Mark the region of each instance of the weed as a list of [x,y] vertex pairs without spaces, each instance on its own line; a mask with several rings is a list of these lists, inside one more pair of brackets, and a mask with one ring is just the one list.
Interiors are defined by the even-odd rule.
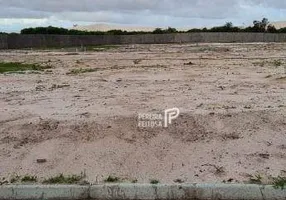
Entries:
[[51,90],[55,89],[59,89],[67,87],[70,87],[70,85],[68,84],[56,85],[58,84],[53,84],[51,88],[50,87]]
[[262,182],[262,176],[258,174],[257,175],[250,177],[250,181],[248,181],[252,184],[261,184]]
[[35,176],[25,175],[25,176],[21,178],[21,182],[37,182],[37,177]]
[[185,182],[181,179],[175,179],[174,182],[177,183],[183,183]]
[[97,52],[104,51],[112,49],[115,49],[119,47],[120,46],[112,45],[95,45],[91,46],[87,46],[86,49],[88,51],[95,51]]
[[215,47],[208,46],[200,48],[197,50],[200,52],[212,52],[210,51],[217,52],[229,52],[230,50],[229,48],[225,47]]
[[184,65],[194,65],[194,63],[190,61],[191,62],[184,63]]
[[273,75],[269,75],[265,76],[265,78],[271,78],[272,76]]
[[223,140],[237,140],[241,138],[239,134],[237,133],[229,133],[231,134],[226,134],[222,135]]
[[132,183],[137,183],[138,181],[139,180],[135,179],[130,182]]
[[274,65],[272,66],[278,67],[282,65],[284,63],[280,60],[276,60],[272,61],[262,61],[254,62],[253,64],[254,66],[258,66],[263,67],[267,64]]
[[10,180],[10,183],[14,183],[19,182],[19,181],[21,177],[18,175],[13,175]]
[[104,181],[105,182],[119,182],[120,180],[120,178],[115,176],[111,176],[111,175],[107,177]]
[[139,63],[143,60],[139,59],[137,59],[132,62],[135,64],[136,65],[137,64],[141,64]]
[[225,171],[224,167],[216,166],[214,164],[214,167],[216,170],[215,174],[220,175],[220,174],[224,174],[225,172]]
[[153,179],[149,181],[151,182],[149,183],[154,184],[159,184],[161,182],[159,180]]
[[277,67],[281,66],[283,64],[281,60],[274,60],[273,63],[274,66]]
[[91,72],[95,72],[99,70],[98,68],[85,68],[87,69],[80,68],[76,68],[78,69],[74,69],[70,70],[67,74],[69,75],[70,74],[76,75],[77,74],[87,73]]
[[279,189],[279,188],[284,189],[286,186],[286,177],[277,177],[279,178],[274,178],[274,181],[273,182],[274,188]]
[[253,65],[256,66],[264,67],[266,63],[266,61],[260,61],[258,62],[254,62]]
[[0,65],[0,73],[11,72],[9,73],[14,73],[26,71],[28,70],[41,71],[45,69],[49,69],[53,67],[49,66],[42,66],[35,64],[27,64],[16,62],[1,62]]
[[43,181],[44,184],[75,184],[82,180],[84,177],[81,175],[70,175],[66,176],[62,174],[60,174],[54,177],[52,177]]
[[286,76],[281,76],[283,77],[276,78],[276,80],[286,80]]

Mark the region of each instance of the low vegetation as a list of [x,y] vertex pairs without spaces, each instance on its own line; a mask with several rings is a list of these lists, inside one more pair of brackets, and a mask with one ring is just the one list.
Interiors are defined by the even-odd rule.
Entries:
[[37,177],[35,176],[25,175],[25,176],[21,178],[21,182],[37,182]]
[[262,184],[262,176],[258,174],[256,175],[255,175],[251,177],[250,178],[249,183],[254,184]]
[[19,182],[21,178],[19,175],[13,175],[10,179],[10,183],[13,183],[11,184]]
[[274,66],[278,67],[282,65],[283,64],[281,60],[274,60],[273,63]]
[[120,46],[112,45],[93,45],[89,46],[86,46],[85,49],[87,51],[97,51],[95,52],[106,51],[111,49],[115,49],[119,47]]
[[71,35],[127,35],[150,34],[166,34],[173,33],[196,32],[258,32],[281,33],[286,33],[286,28],[277,29],[272,25],[268,22],[270,21],[266,18],[261,19],[263,20],[254,20],[253,25],[244,28],[233,26],[233,22],[227,22],[222,26],[218,26],[210,28],[204,28],[200,29],[196,28],[185,31],[179,31],[175,28],[169,27],[165,29],[157,28],[152,32],[136,31],[131,31],[131,32],[119,30],[110,30],[105,32],[101,31],[85,31],[70,29],[61,28],[49,26],[50,27],[45,27],[27,28],[22,30],[20,34],[48,34]]
[[84,73],[95,72],[99,70],[98,68],[75,68],[77,69],[72,69],[66,74],[71,75],[75,75]]
[[110,176],[107,177],[104,181],[104,182],[109,183],[120,182],[120,178],[115,176],[110,175]]
[[43,181],[44,184],[76,184],[80,182],[84,177],[83,175],[68,175],[60,174],[54,177],[49,178]]
[[37,64],[28,64],[17,62],[0,62],[0,73],[14,73],[28,71],[44,71],[42,70],[53,68],[50,66],[41,66]]
[[264,67],[266,65],[277,67],[284,65],[282,64],[284,63],[280,60],[278,60],[268,61],[264,60],[264,61],[253,62],[253,65],[256,66]]
[[276,179],[275,177],[273,182],[274,188],[279,189],[279,188],[284,189],[286,186],[286,177],[277,177]]
[[159,184],[161,182],[159,180],[153,179],[149,181],[151,182],[149,183],[154,184]]

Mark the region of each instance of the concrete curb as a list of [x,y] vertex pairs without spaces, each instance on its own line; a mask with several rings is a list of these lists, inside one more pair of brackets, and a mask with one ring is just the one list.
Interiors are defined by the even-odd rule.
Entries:
[[190,200],[194,199],[199,200],[286,200],[286,189],[276,189],[272,186],[249,185],[233,184],[182,184],[166,185],[160,184],[156,185],[146,184],[107,184],[105,185],[79,186],[75,185],[14,185],[0,186],[0,200],[74,200],[85,199],[108,200],[168,200]]
[[68,199],[72,200],[79,199],[88,199],[89,197],[89,191],[90,187],[88,186],[64,185],[10,185],[6,186],[0,186],[0,200],[43,200],[48,199],[46,200],[55,199]]

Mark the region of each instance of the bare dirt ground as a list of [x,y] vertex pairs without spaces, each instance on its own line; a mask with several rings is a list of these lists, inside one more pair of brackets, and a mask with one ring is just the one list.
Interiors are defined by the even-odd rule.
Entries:
[[[163,183],[172,183],[176,179],[186,182],[247,182],[253,175],[270,176],[284,176],[286,172],[286,54],[286,44],[190,44],[184,45],[130,45],[101,51],[72,53],[65,51],[42,51],[22,50],[0,51],[0,61],[35,63],[54,67],[41,73],[13,74],[0,74],[0,177],[8,177],[14,174],[22,175],[29,174],[44,178],[62,173],[69,174],[78,174],[85,171],[87,180],[93,183],[101,182],[109,175],[118,176],[126,181],[136,179],[140,182],[148,182],[152,179],[156,179]],[[164,109],[178,107],[182,114],[167,128],[138,128],[138,113],[162,113]],[[71,69],[92,68],[95,72],[79,73],[69,73]],[[48,160],[44,163],[36,163],[39,158]]]

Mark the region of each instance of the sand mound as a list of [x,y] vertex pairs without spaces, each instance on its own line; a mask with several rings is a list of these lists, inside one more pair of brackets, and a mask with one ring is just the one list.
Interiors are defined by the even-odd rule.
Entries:
[[86,31],[101,31],[105,32],[111,30],[119,30],[131,32],[132,31],[138,31],[151,32],[155,30],[155,27],[145,27],[127,26],[119,25],[101,24],[93,24],[95,25],[79,26],[75,26],[71,29]]
[[276,29],[285,28],[286,26],[286,21],[281,21],[277,22],[272,22],[271,24],[275,26]]

